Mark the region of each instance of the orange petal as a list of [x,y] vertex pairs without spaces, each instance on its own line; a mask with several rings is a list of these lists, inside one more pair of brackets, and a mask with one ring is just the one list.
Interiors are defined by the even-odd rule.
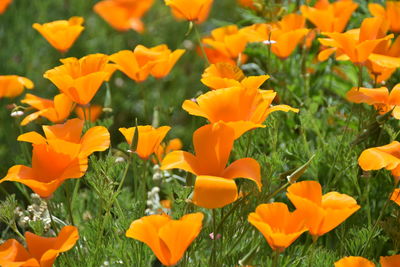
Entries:
[[72,119],[67,121],[63,124],[58,124],[51,126],[43,126],[43,130],[45,134],[47,140],[55,139],[59,139],[75,143],[80,143],[81,137],[81,135],[83,128],[84,121],[83,121],[79,119]]
[[362,88],[353,87],[350,91],[346,93],[346,97],[350,102],[359,103],[366,103],[370,105],[377,103],[387,103],[389,98],[389,94],[388,89],[384,87],[378,88],[368,88],[360,87]]
[[179,220],[171,220],[159,230],[159,236],[160,238],[168,248],[170,252],[170,257],[167,264],[163,263],[164,265],[171,266],[177,264],[189,246],[193,241],[199,234],[202,227],[202,221],[204,217],[203,213],[197,212],[199,213],[188,214],[184,216]]
[[251,180],[256,183],[259,190],[261,191],[261,185],[262,187],[261,180],[260,167],[258,163],[255,159],[249,158],[244,158],[235,161],[227,167],[224,171],[222,175],[222,177],[229,179],[241,178],[245,178]]
[[400,152],[400,143],[396,141],[384,146],[367,149],[362,152],[358,160],[358,162],[361,168],[366,171],[373,170],[377,170],[382,168],[386,168],[388,170],[392,170],[397,167],[400,163],[400,158],[399,160],[400,155],[399,150]]
[[18,141],[27,142],[35,144],[46,144],[46,140],[43,136],[36,132],[27,132],[29,133],[21,134],[17,139]]
[[36,258],[40,263],[41,267],[52,267],[57,256],[61,253],[70,250],[75,244],[79,237],[77,228],[73,226],[66,226],[62,228],[57,237],[42,237],[26,231],[25,235],[28,248],[30,254]]
[[0,246],[0,266],[16,267],[21,266],[40,267],[39,262],[30,255],[26,250],[17,240],[13,239],[9,239],[4,243]]
[[181,169],[194,174],[197,174],[198,169],[197,165],[197,161],[196,157],[192,154],[187,152],[181,151],[174,151],[166,155],[161,164],[161,169],[163,170],[176,169]]
[[81,155],[85,157],[87,157],[96,151],[103,151],[107,149],[110,145],[110,135],[108,131],[105,127],[101,126],[96,126],[91,128],[84,134],[84,135],[81,140],[82,147],[81,148]]
[[235,201],[238,196],[237,191],[237,187],[234,181],[227,179],[219,177],[211,176],[197,176],[194,188],[193,203],[198,206],[211,209],[215,208],[219,208],[229,204]]
[[397,190],[396,188],[392,194],[390,199],[396,203],[396,204],[400,206],[400,188],[397,188]]
[[396,267],[400,266],[400,254],[396,255],[383,257],[384,256],[380,257],[380,263],[382,267]]
[[338,261],[334,263],[334,267],[375,267],[375,264],[365,258],[361,257],[349,256],[350,257],[345,257]]

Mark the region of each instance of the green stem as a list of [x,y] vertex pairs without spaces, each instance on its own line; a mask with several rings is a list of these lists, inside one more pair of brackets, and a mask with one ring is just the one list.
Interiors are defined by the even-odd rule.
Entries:
[[47,203],[47,208],[49,213],[50,221],[51,219],[51,224],[56,234],[58,235],[58,230],[57,226],[54,221],[53,218],[53,211],[51,203],[49,199],[45,199],[46,205]]
[[65,194],[67,202],[67,206],[68,212],[70,219],[72,225],[75,226],[75,223],[73,218],[72,207],[72,195],[70,194],[69,185],[70,184],[66,184],[64,188],[65,190]]
[[275,250],[273,253],[273,258],[272,267],[277,267],[280,265],[278,264],[279,258],[279,254],[280,254],[278,250]]
[[[202,44],[200,35],[198,30],[197,25],[193,24],[193,26],[196,37],[197,40],[201,50],[207,66],[211,64],[210,63],[207,56],[205,51],[204,48],[203,44]],[[193,23],[192,21],[191,23]]]
[[216,244],[217,236],[216,229],[217,231],[216,224],[216,214],[215,209],[212,209],[212,221],[213,235],[212,242],[213,242],[211,255],[210,260],[210,264],[208,265],[212,267],[216,266]]

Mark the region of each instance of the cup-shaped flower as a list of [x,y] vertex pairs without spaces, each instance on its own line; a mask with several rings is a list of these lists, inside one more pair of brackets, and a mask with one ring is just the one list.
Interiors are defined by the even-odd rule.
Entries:
[[332,32],[334,33],[325,32],[323,34],[331,38],[319,38],[320,43],[331,48],[321,51],[318,56],[319,60],[326,60],[332,53],[336,52],[336,58],[340,60],[349,60],[355,64],[365,64],[377,46],[382,42],[393,38],[393,34],[385,36],[384,34],[383,25],[384,21],[380,18],[376,17],[377,18],[368,18],[364,19],[359,30],[355,29],[342,33]]
[[396,203],[396,204],[400,206],[400,188],[398,188],[394,190],[392,194],[390,199]]
[[250,213],[247,220],[260,231],[263,235],[272,249],[281,252],[292,244],[303,232],[307,231],[302,214],[296,211],[292,212],[289,212],[287,205],[283,203],[275,202],[277,203],[262,204],[257,207],[255,212]]
[[86,56],[79,59],[72,57],[59,60],[64,64],[45,72],[44,77],[50,80],[58,89],[69,97],[75,102],[82,105],[85,105],[89,103],[97,92],[104,81],[108,81],[116,68],[114,64],[108,64],[109,56],[102,54],[92,54],[87,56]]
[[23,165],[17,165],[10,168],[6,176],[0,182],[9,181],[13,181],[22,183],[29,187],[36,193],[42,197],[49,197],[66,179],[79,178],[85,174],[88,166],[88,156],[96,151],[104,151],[109,147],[110,141],[110,137],[106,128],[101,126],[92,127],[81,137],[83,126],[83,121],[78,119],[72,119],[63,124],[59,124],[51,126],[43,126],[45,137],[35,132],[30,132],[23,134],[18,137],[19,141],[29,142],[33,144],[32,161],[32,167],[28,167]]
[[8,6],[12,3],[12,0],[0,0],[0,14],[3,14],[6,10]]
[[195,155],[184,151],[174,151],[168,154],[161,163],[161,170],[176,169],[182,169],[197,175],[194,190],[193,201],[196,205],[207,208],[217,208],[222,207],[235,201],[238,198],[236,185],[233,179],[238,178],[246,178],[256,183],[259,189],[261,189],[261,184],[260,167],[257,161],[251,158],[245,158],[234,161],[226,168],[230,153],[233,147],[235,136],[233,129],[221,122],[206,125],[196,130],[193,135],[193,142]]
[[9,98],[13,98],[20,95],[24,90],[24,88],[31,89],[34,87],[34,83],[30,80],[27,78],[15,75],[1,75],[0,78],[0,99],[5,97]]
[[54,48],[63,53],[67,52],[79,36],[84,29],[82,25],[85,20],[81,17],[72,17],[68,20],[60,20],[42,24],[34,23],[33,28],[37,30]]
[[290,185],[287,190],[287,196],[293,204],[306,220],[305,221],[310,233],[315,237],[321,236],[335,228],[360,208],[355,199],[345,194],[341,194],[337,192],[332,192],[322,195],[322,189],[320,184],[315,181],[304,181]]
[[388,256],[384,256],[380,257],[380,263],[382,267],[395,267],[400,266],[400,254],[396,254],[398,255]]
[[287,112],[289,111],[298,112],[298,110],[286,105],[270,106],[277,93],[270,90],[260,90],[258,89],[269,76],[265,75],[262,76],[253,76],[245,78],[241,81],[240,86],[236,86],[227,88],[210,91],[198,97],[196,101],[188,100],[184,101],[182,108],[192,115],[204,117],[212,123],[222,121],[235,130],[235,138],[239,138],[243,133],[249,130],[260,127],[266,127],[262,124],[271,113],[278,110]]
[[[243,34],[236,25],[231,25],[222,27],[215,29],[211,31],[211,36],[203,38],[202,41],[206,48],[206,53],[208,58],[211,63],[215,63],[220,62],[221,58],[225,58],[224,62],[228,62],[235,63],[239,57],[243,61],[245,60],[245,56],[246,55],[242,54],[248,42],[246,35]],[[217,54],[213,56],[213,53],[209,53],[207,49],[212,50]]]
[[391,90],[390,94],[386,87],[376,88],[352,88],[346,95],[347,99],[352,102],[357,103],[365,103],[370,105],[374,105],[375,109],[381,114],[384,114],[392,110],[392,116],[396,118],[396,119],[400,119],[400,84],[398,84]]
[[43,98],[30,94],[26,94],[25,98],[20,102],[22,103],[30,105],[33,109],[38,110],[26,116],[21,122],[22,127],[23,126],[40,117],[43,117],[54,123],[60,123],[67,119],[74,105],[73,101],[69,97],[64,94],[59,94],[55,96],[53,100]]
[[375,267],[375,264],[365,258],[357,256],[348,256],[350,257],[345,257],[334,263],[334,267]]
[[291,55],[296,48],[299,43],[305,38],[309,31],[310,30],[305,28],[305,18],[298,14],[288,14],[281,19],[271,30],[269,40],[271,47],[271,51],[277,56],[282,59],[285,59]]
[[170,7],[175,18],[180,19],[191,21],[196,23],[200,23],[204,22],[207,18],[214,0],[193,0],[189,1],[185,0],[165,0],[165,4]]
[[130,78],[137,82],[141,82],[147,79],[149,74],[157,78],[162,78],[169,74],[170,71],[177,61],[186,50],[180,49],[171,52],[166,45],[161,45],[151,48],[147,48],[142,45],[137,45],[133,51],[125,50],[120,51],[110,56],[110,60],[116,63],[118,69],[124,73]]
[[79,119],[94,122],[100,117],[103,111],[103,107],[100,105],[91,105],[88,107],[77,106],[75,109],[75,112]]
[[301,6],[300,10],[304,17],[305,17],[317,27],[320,31],[325,32],[343,32],[352,14],[357,8],[358,4],[352,1],[336,1],[330,4],[328,0],[318,0],[314,7],[305,6]]
[[177,264],[182,257],[186,250],[200,232],[202,227],[203,214],[199,212],[185,215],[179,220],[174,220],[167,215],[154,215],[146,216],[132,222],[126,233],[126,236],[140,241],[150,247],[153,252],[163,265],[170,266]]
[[[144,126],[137,126],[139,134],[135,152],[140,158],[144,159],[148,159],[150,155],[157,151],[160,144],[171,128],[171,127],[167,126],[163,126],[158,128],[154,128],[148,124]],[[132,127],[128,128],[119,128],[119,130],[124,136],[128,144],[131,145],[135,135],[136,127]]]
[[53,266],[54,262],[60,253],[70,250],[75,244],[79,238],[78,229],[73,226],[66,226],[62,228],[57,237],[44,237],[36,235],[30,232],[25,233],[27,248],[26,250],[17,240],[13,239],[8,240],[0,246],[0,265],[5,267],[18,266],[41,267],[49,267]]
[[206,68],[202,76],[201,82],[208,87],[213,90],[231,87],[236,86],[240,86],[240,82],[246,77],[240,68],[234,64],[223,62],[220,63],[212,64]]
[[152,62],[152,66],[150,74],[156,78],[162,78],[168,75],[172,68],[180,57],[182,56],[185,51],[184,49],[178,49],[173,52],[164,44],[149,48],[144,47],[146,46],[139,45],[135,48],[134,53],[139,65],[145,65],[149,62]]
[[371,14],[375,17],[379,17],[385,20],[390,31],[398,33],[400,32],[400,22],[398,18],[399,18],[400,14],[400,3],[397,1],[386,1],[386,8],[385,8],[379,4],[375,3],[371,3],[367,6]]
[[115,29],[119,31],[126,31],[132,29],[140,33],[142,33],[145,29],[144,25],[141,19],[148,10],[153,6],[154,0],[104,0],[96,3],[93,7],[94,11],[98,14],[108,23]]
[[361,168],[366,171],[374,170],[378,170],[384,168],[391,171],[394,177],[400,177],[400,144],[397,140],[390,143],[390,144],[378,147],[369,148],[363,151],[358,159],[358,163]]

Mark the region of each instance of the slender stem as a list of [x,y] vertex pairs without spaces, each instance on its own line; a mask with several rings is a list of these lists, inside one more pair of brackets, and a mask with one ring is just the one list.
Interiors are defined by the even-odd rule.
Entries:
[[372,228],[369,236],[362,250],[361,255],[363,255],[368,246],[371,241],[375,231],[386,209],[390,202],[391,197],[397,187],[397,186],[399,182],[397,179],[394,184],[394,186],[386,200],[386,201],[380,212],[380,213],[374,224]]
[[358,87],[357,91],[362,87],[363,81],[363,74],[362,76],[363,72],[362,74],[363,70],[362,65],[359,65],[358,68]]
[[65,189],[65,193],[67,201],[67,206],[68,212],[70,219],[72,225],[75,226],[75,223],[73,218],[72,207],[72,195],[70,194],[69,185],[70,184],[66,184],[64,188]]
[[[198,30],[197,25],[193,24],[194,31],[199,45],[201,50],[206,63],[206,65],[210,65],[210,63],[207,56],[205,51],[204,48],[203,44],[202,44],[200,35]],[[192,21],[191,23],[193,23]]]
[[217,231],[216,224],[216,214],[215,209],[212,209],[212,221],[213,235],[212,242],[213,242],[211,255],[210,260],[210,264],[208,265],[212,267],[216,266],[216,244],[217,236],[216,229]]
[[272,267],[277,267],[280,265],[278,264],[279,258],[279,254],[280,254],[278,250],[275,250],[273,253],[273,258]]
[[9,225],[12,230],[21,238],[21,240],[25,241],[25,237],[20,233],[15,223],[15,221],[10,225]]
[[53,212],[50,200],[49,199],[45,199],[46,205],[47,203],[47,208],[49,213],[50,221],[51,219],[51,224],[56,234],[58,235],[58,229],[53,219]]

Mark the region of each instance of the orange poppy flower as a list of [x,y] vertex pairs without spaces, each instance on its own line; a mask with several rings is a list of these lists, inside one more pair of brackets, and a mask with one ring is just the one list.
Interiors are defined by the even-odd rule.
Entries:
[[396,188],[398,189],[395,189],[391,196],[391,200],[395,202],[396,204],[400,206],[400,188]]
[[58,123],[62,122],[67,119],[74,105],[73,101],[67,96],[64,94],[59,94],[55,96],[53,100],[43,98],[30,94],[26,94],[25,98],[20,102],[26,104],[39,111],[34,112],[24,118],[21,123],[22,126],[26,125],[32,121],[37,119],[39,117],[45,117],[50,121],[54,123]]
[[12,2],[12,0],[0,0],[0,14],[3,14],[7,8]]
[[[219,58],[225,58],[224,62],[236,62],[239,57],[244,63],[246,59],[245,54],[242,54],[248,42],[248,41],[244,33],[243,33],[238,29],[237,25],[231,25],[222,27],[215,29],[211,31],[211,36],[202,39],[202,42],[208,49],[205,50],[210,63],[217,63]],[[212,54],[215,53],[215,55]]]
[[96,151],[104,151],[109,147],[110,141],[110,137],[106,128],[101,126],[92,127],[81,137],[84,121],[77,119],[72,119],[63,124],[59,124],[52,126],[43,126],[43,128],[46,138],[35,132],[30,132],[23,134],[18,137],[19,141],[29,142],[33,144],[32,161],[32,167],[28,167],[23,165],[16,165],[10,168],[6,176],[0,182],[9,181],[13,181],[22,183],[29,187],[36,193],[42,197],[49,197],[66,179],[79,178],[85,174],[88,166],[88,156]]
[[30,80],[27,78],[21,76],[13,75],[1,75],[0,78],[0,99],[5,97],[9,98],[13,98],[20,95],[24,90],[24,88],[31,89],[34,87],[34,83]]
[[372,78],[378,83],[381,83],[386,80],[390,78],[390,77],[397,68],[400,67],[400,36],[398,36],[393,43],[391,40],[386,40],[377,45],[373,52],[370,56],[365,64],[371,74]]
[[343,32],[352,14],[357,8],[358,4],[352,1],[338,1],[331,3],[327,0],[318,0],[314,7],[305,6],[303,5],[300,9],[304,17],[305,17],[317,27],[320,31],[327,32]]
[[400,144],[397,140],[390,143],[390,144],[378,147],[375,147],[364,150],[361,154],[358,160],[358,163],[363,170],[368,171],[373,170],[377,170],[383,168],[390,170],[392,174],[397,181],[400,177]]
[[156,150],[154,152],[157,159],[158,160],[154,163],[161,163],[163,158],[169,153],[173,151],[178,150],[182,148],[182,143],[180,139],[179,138],[175,138],[175,139],[170,140],[167,145],[163,144],[160,144]]
[[85,111],[81,106],[77,106],[75,109],[75,112],[79,119],[84,120],[86,116],[88,121],[95,122],[100,116],[102,114],[103,108],[101,105],[90,105]]
[[223,123],[215,123],[206,125],[196,130],[193,135],[193,142],[195,155],[180,150],[169,153],[162,162],[161,167],[162,170],[175,169],[182,169],[193,174],[197,175],[194,190],[193,202],[199,206],[207,208],[217,208],[222,207],[235,201],[238,197],[236,185],[234,181],[235,178],[245,178],[255,182],[261,191],[261,186],[260,167],[257,161],[251,158],[245,158],[234,161],[226,168],[234,141],[234,131],[229,127]]
[[154,0],[105,0],[96,3],[93,8],[95,12],[101,16],[104,20],[117,30],[122,31],[126,31],[132,29],[140,33],[144,32],[144,25],[141,19],[148,10],[150,9],[154,2]]
[[170,7],[172,12],[175,18],[179,19],[183,19],[197,23],[203,23],[207,18],[214,0],[193,0],[189,1],[185,0],[164,0],[166,5]]
[[17,240],[13,239],[7,240],[4,244],[0,245],[0,265],[5,267],[8,266],[18,266],[41,267],[49,267],[53,266],[54,262],[60,253],[70,250],[75,244],[79,238],[78,229],[73,226],[66,226],[62,228],[57,237],[44,237],[36,235],[30,232],[25,233],[27,248],[26,250]]
[[[144,159],[148,159],[149,156],[155,152],[156,152],[162,141],[168,132],[172,128],[168,126],[163,126],[156,129],[149,125],[145,126],[137,126],[139,133],[137,146],[135,151],[140,158]],[[119,130],[124,136],[128,144],[132,145],[131,144],[135,134],[136,127],[132,127],[128,128],[119,128]]]
[[387,87],[375,88],[364,88],[362,87],[358,89],[357,87],[351,89],[346,95],[347,99],[351,102],[358,103],[365,103],[370,105],[374,105],[375,109],[381,114],[384,114],[392,110],[392,116],[396,118],[396,119],[400,119],[400,84],[398,84],[391,90],[390,95]]
[[367,18],[363,20],[360,30],[355,29],[342,33],[334,33],[324,32],[323,34],[331,38],[319,38],[320,43],[324,45],[332,48],[323,50],[318,56],[319,61],[326,60],[332,53],[336,52],[336,58],[339,60],[349,60],[356,64],[365,64],[370,57],[374,50],[382,41],[391,39],[393,38],[393,34],[385,36],[382,27],[383,20],[379,18]]
[[349,217],[360,208],[356,201],[351,197],[345,194],[341,194],[337,192],[332,192],[322,195],[322,189],[320,184],[315,181],[304,181],[290,185],[287,190],[287,196],[293,204],[306,220],[305,222],[311,234],[316,237],[320,236],[330,231],[336,227]]
[[260,90],[258,89],[268,77],[267,75],[250,77],[243,79],[240,86],[221,89],[210,91],[198,97],[195,102],[191,100],[185,100],[182,106],[189,114],[206,118],[212,123],[221,121],[225,122],[228,126],[233,128],[235,132],[235,138],[239,138],[244,133],[249,130],[260,127],[266,127],[262,124],[271,113],[278,110],[287,112],[289,111],[298,112],[298,110],[286,105],[279,105],[271,107],[271,104],[277,93],[271,90]]
[[282,59],[284,59],[290,56],[297,46],[305,37],[308,34],[309,30],[305,28],[305,18],[298,14],[288,14],[281,19],[271,30],[270,36],[268,40],[271,42],[271,51],[277,56]]
[[67,52],[79,36],[84,29],[82,25],[85,20],[81,17],[72,17],[68,20],[60,20],[42,24],[34,23],[33,28],[37,30],[53,47],[62,53]]
[[201,82],[208,87],[213,90],[230,87],[235,86],[240,86],[240,82],[245,78],[244,74],[240,68],[235,65],[224,62],[213,64],[206,68],[202,76]]
[[148,245],[161,263],[166,266],[171,266],[177,264],[182,257],[188,247],[199,234],[202,227],[203,214],[199,212],[185,215],[179,220],[174,220],[166,214],[158,215],[154,215],[146,216],[132,222],[126,233],[126,236],[140,241]]
[[338,261],[334,263],[334,267],[375,267],[375,264],[372,262],[362,257],[348,256],[350,257],[345,257]]
[[380,263],[382,267],[396,267],[400,266],[400,254],[396,255],[383,257],[384,256],[380,257]]
[[399,18],[400,14],[400,3],[396,1],[386,1],[386,9],[382,6],[380,4],[374,3],[369,3],[368,8],[371,13],[374,17],[379,17],[385,20],[390,31],[398,33],[400,32],[400,22],[398,18]]
[[79,59],[72,57],[59,60],[64,64],[54,68],[45,72],[44,77],[50,80],[58,89],[69,97],[75,102],[82,105],[88,104],[92,99],[104,81],[108,81],[117,67],[113,64],[108,64],[109,56],[102,54],[93,54],[86,56]]
[[299,212],[295,211],[291,213],[288,209],[287,205],[283,203],[275,202],[277,203],[262,204],[257,207],[255,212],[250,213],[247,220],[258,229],[263,235],[272,249],[281,252],[283,252],[285,248],[289,247],[303,232],[308,231],[304,224],[305,218],[303,218]]
[[147,79],[148,75],[150,74],[157,78],[162,78],[167,75],[178,60],[186,50],[180,49],[171,52],[166,45],[161,45],[151,48],[147,48],[142,45],[137,45],[133,51],[125,50],[120,51],[110,56],[110,60],[116,63],[118,69],[137,82],[141,82]]

